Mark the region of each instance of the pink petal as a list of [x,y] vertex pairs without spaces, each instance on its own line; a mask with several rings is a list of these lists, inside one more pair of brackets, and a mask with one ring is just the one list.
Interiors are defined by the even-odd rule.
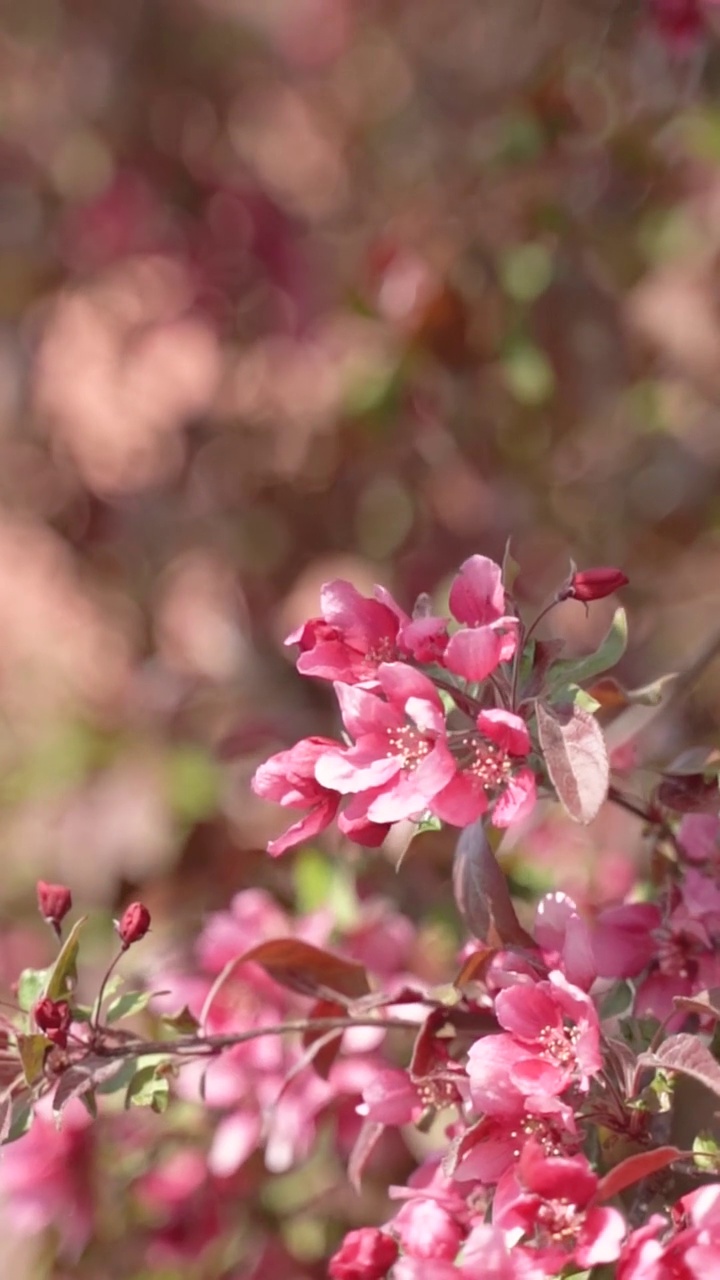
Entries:
[[499,708],[481,712],[477,721],[477,727],[485,737],[512,756],[525,757],[530,753],[531,742],[527,727],[521,717],[511,712]]
[[600,1264],[611,1262],[618,1258],[626,1231],[626,1224],[621,1214],[613,1208],[601,1207],[594,1207],[587,1212],[575,1253],[575,1258],[582,1268],[590,1268]]
[[359,792],[388,783],[401,770],[402,762],[398,755],[387,755],[387,738],[368,734],[355,746],[344,750],[329,751],[318,760],[316,767],[316,779],[322,786],[344,794]]
[[541,985],[523,984],[499,992],[495,1001],[495,1012],[502,1027],[512,1034],[529,1043],[535,1043],[546,1029],[558,1027],[561,1023],[560,1012],[556,1003],[544,988],[545,984]]
[[403,718],[381,698],[374,693],[354,685],[337,682],[334,687],[345,726],[349,734],[355,739],[371,733],[380,733],[388,729],[398,727],[404,723]]
[[260,1138],[260,1121],[259,1114],[248,1111],[238,1111],[221,1120],[217,1126],[208,1156],[208,1168],[211,1174],[220,1177],[227,1177],[236,1171],[247,1159],[258,1146]]
[[501,660],[502,641],[497,631],[485,626],[472,629],[464,629],[457,632],[451,637],[444,655],[444,665],[450,671],[471,682],[478,682],[487,678],[497,667]]
[[524,820],[533,810],[537,797],[535,776],[530,769],[522,769],[509,778],[507,785],[496,801],[493,810],[492,823],[499,828],[506,828],[513,824]]
[[338,808],[340,796],[334,795],[328,797],[303,817],[293,824],[280,836],[268,843],[267,850],[271,856],[279,856],[289,848],[294,846],[317,835],[327,828],[334,819]]
[[368,815],[373,822],[393,822],[412,817],[426,809],[436,794],[454,774],[456,763],[445,745],[441,740],[413,771],[399,773],[394,780],[368,807]]
[[427,676],[402,662],[384,663],[378,668],[378,680],[389,701],[395,706],[404,710],[409,699],[419,699],[432,705],[442,712],[443,705],[435,686]]
[[464,562],[452,584],[449,597],[450,609],[456,620],[473,626],[490,624],[505,613],[505,600],[500,567],[486,556],[474,555]]
[[484,788],[475,775],[466,771],[461,771],[433,798],[430,806],[434,815],[442,821],[458,827],[468,826],[488,810],[488,801]]

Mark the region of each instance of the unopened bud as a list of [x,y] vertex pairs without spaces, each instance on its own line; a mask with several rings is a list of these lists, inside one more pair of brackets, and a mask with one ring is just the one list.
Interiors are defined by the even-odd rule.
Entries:
[[613,567],[599,567],[583,571],[576,571],[559,594],[559,599],[571,598],[586,603],[607,597],[629,583],[629,579],[622,571]]
[[127,907],[121,918],[116,924],[116,928],[124,949],[142,939],[148,932],[151,921],[150,913],[145,905],[139,902],[134,902]]
[[72,897],[70,889],[63,885],[57,884],[52,884],[39,880],[37,884],[37,897],[40,913],[46,921],[50,923],[59,937],[61,924],[64,918],[72,907]]
[[71,1020],[71,1012],[67,1001],[54,1001],[48,997],[43,997],[35,1006],[33,1012],[35,1022],[39,1030],[45,1034],[53,1043],[61,1048],[65,1048],[67,1043],[67,1035]]

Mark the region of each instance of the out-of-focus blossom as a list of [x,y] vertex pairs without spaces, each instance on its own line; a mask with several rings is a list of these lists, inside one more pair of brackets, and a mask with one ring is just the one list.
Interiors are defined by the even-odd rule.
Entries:
[[220,353],[217,339],[205,322],[186,313],[192,288],[181,265],[163,257],[142,257],[124,262],[93,284],[61,296],[49,316],[39,354],[36,373],[36,400],[38,411],[58,448],[70,455],[88,485],[101,493],[133,492],[166,480],[178,471],[185,453],[181,431],[210,405],[220,376]]
[[328,1273],[332,1280],[383,1280],[398,1255],[398,1245],[392,1237],[376,1228],[367,1227],[348,1232],[340,1249],[334,1254],[329,1263]]
[[95,1198],[93,1159],[94,1143],[90,1117],[80,1102],[72,1101],[64,1107],[60,1124],[52,1115],[50,1099],[46,1098],[36,1108],[32,1126],[22,1138],[5,1148],[0,1166],[0,1192],[10,1206],[12,1223],[20,1234],[34,1235],[51,1227],[57,1231],[61,1250],[72,1258],[79,1256],[92,1233]]
[[72,908],[72,895],[70,889],[64,885],[58,884],[51,884],[41,880],[37,884],[37,894],[39,910],[44,919],[53,926],[59,937],[62,921]]

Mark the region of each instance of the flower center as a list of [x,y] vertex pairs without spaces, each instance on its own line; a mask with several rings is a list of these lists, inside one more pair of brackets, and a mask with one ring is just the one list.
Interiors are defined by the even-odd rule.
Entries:
[[459,765],[463,771],[471,774],[473,778],[485,791],[493,794],[506,785],[512,770],[512,759],[501,747],[472,733],[465,733],[454,743]]
[[577,1027],[560,1028],[547,1026],[538,1034],[538,1040],[542,1047],[543,1055],[545,1059],[564,1067],[573,1062],[576,1057],[576,1045],[579,1038],[579,1032]]
[[413,772],[429,754],[433,745],[419,729],[410,726],[404,728],[389,730],[387,734],[387,757],[394,757],[401,756],[404,771]]
[[545,1236],[550,1238],[556,1243],[565,1245],[574,1242],[582,1222],[582,1213],[578,1212],[577,1206],[564,1199],[547,1201],[538,1209],[537,1218],[537,1226]]

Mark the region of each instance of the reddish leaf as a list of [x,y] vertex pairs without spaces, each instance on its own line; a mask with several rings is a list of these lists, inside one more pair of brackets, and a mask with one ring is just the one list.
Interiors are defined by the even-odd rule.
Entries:
[[[322,1078],[327,1079],[341,1046],[343,1034],[341,1029],[330,1039],[321,1044],[309,1060],[312,1064],[315,1070]],[[327,1000],[318,1000],[309,1011],[308,1016],[311,1020],[332,1019],[345,1016],[346,1011],[345,1006],[335,1001]],[[309,1030],[303,1033],[302,1043],[305,1048],[310,1049],[319,1041],[324,1040],[328,1033],[321,1030]]]
[[655,792],[655,798],[658,803],[678,813],[690,814],[695,813],[717,813],[720,802],[717,777],[708,779],[701,773],[693,774],[666,774]]
[[638,1060],[639,1064],[656,1067],[681,1073],[692,1078],[715,1094],[720,1096],[720,1066],[706,1045],[694,1035],[682,1033],[667,1038],[656,1052],[643,1054]]
[[607,751],[602,731],[592,714],[577,706],[551,708],[538,702],[537,707],[538,734],[548,772],[561,803],[573,820],[586,824],[594,819],[607,796],[609,780],[609,767]]
[[673,1002],[676,1008],[684,1012],[697,1014],[705,1018],[711,1018],[716,1021],[720,1020],[720,988],[716,987],[708,990],[699,992],[692,996],[686,997],[678,996],[674,997]]
[[681,1151],[673,1146],[665,1146],[631,1156],[621,1162],[600,1180],[595,1197],[596,1202],[602,1202],[614,1197],[630,1186],[670,1165],[682,1155]]
[[251,962],[259,965],[278,983],[297,993],[331,999],[339,994],[353,1000],[370,993],[370,988],[366,972],[362,965],[348,961],[303,941],[292,938],[282,938],[265,942],[238,957],[232,968]]
[[522,927],[515,912],[506,880],[498,864],[487,837],[482,818],[463,830],[457,841],[453,870],[453,886],[457,905],[468,927],[476,938],[490,947],[516,946],[535,948],[535,941]]
[[348,1175],[350,1183],[355,1191],[359,1193],[361,1189],[362,1177],[367,1162],[382,1134],[385,1126],[381,1122],[366,1120],[362,1125],[349,1159],[348,1166]]

